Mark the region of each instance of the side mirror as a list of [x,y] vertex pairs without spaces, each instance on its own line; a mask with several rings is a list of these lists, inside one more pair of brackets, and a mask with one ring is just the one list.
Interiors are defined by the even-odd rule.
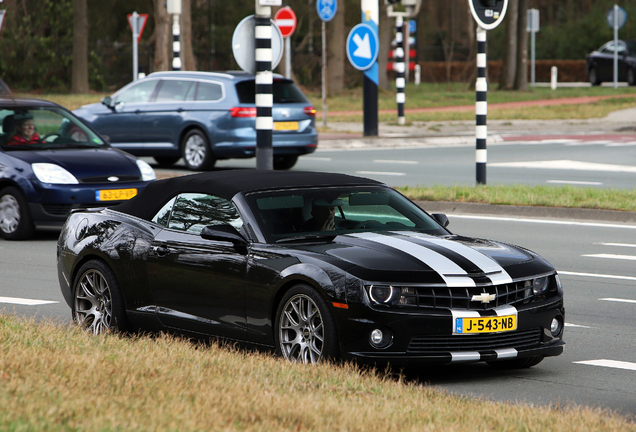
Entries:
[[105,96],[107,97],[102,98],[101,103],[111,109],[113,109],[113,107],[112,100],[110,96]]
[[440,213],[436,213],[431,215],[442,227],[446,228],[449,224],[450,222],[448,218],[445,214]]
[[204,227],[200,235],[203,239],[215,241],[221,241],[230,242],[237,246],[244,246],[248,243],[242,235],[233,227],[227,224],[223,224],[219,225],[213,225]]

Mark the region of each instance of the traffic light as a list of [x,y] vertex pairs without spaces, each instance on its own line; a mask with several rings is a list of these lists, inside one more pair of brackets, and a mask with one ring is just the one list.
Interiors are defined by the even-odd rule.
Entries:
[[507,10],[508,0],[468,0],[472,15],[479,26],[485,30],[489,30],[493,29],[499,25],[503,19]]

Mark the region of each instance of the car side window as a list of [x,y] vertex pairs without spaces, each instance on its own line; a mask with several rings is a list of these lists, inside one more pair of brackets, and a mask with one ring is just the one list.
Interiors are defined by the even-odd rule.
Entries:
[[200,233],[205,226],[213,225],[228,224],[232,226],[238,231],[242,228],[243,222],[236,208],[229,200],[219,197],[211,195],[199,193],[183,193],[177,197],[172,208],[172,212],[168,224],[168,228],[195,233]]
[[195,100],[200,101],[215,101],[220,100],[223,96],[222,86],[220,84],[203,82],[199,82],[197,87],[196,96]]
[[182,101],[186,100],[186,96],[193,83],[192,81],[176,80],[162,80],[155,100],[157,102],[169,102]]
[[157,80],[145,80],[147,81],[142,81],[127,88],[117,95],[114,102],[117,103],[141,103],[148,102],[153,93],[158,82]]
[[157,214],[152,218],[152,222],[156,223],[165,227],[167,227],[170,218],[170,214],[176,198],[177,197],[173,198],[161,208]]

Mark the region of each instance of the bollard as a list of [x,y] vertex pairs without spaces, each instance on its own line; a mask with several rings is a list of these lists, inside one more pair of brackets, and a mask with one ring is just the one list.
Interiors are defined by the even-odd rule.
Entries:
[[421,66],[418,64],[416,64],[415,67],[415,74],[414,81],[416,86],[419,86],[421,82]]
[[554,67],[551,67],[551,88],[552,90],[556,90],[557,88],[557,81],[558,69],[556,66],[552,66]]

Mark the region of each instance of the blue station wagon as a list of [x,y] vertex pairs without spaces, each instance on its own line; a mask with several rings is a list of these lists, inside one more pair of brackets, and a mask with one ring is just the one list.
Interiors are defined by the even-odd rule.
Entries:
[[[246,158],[255,157],[256,137],[255,79],[253,75],[242,72],[157,72],[124,87],[110,97],[106,97],[99,103],[83,106],[73,112],[107,138],[112,146],[139,156],[151,156],[161,165],[172,165],[182,157],[188,169],[197,171],[210,170],[218,159]],[[279,75],[274,75],[273,88],[273,164],[275,169],[288,169],[294,166],[299,156],[316,151],[318,139],[315,123],[315,109],[294,82]]]

